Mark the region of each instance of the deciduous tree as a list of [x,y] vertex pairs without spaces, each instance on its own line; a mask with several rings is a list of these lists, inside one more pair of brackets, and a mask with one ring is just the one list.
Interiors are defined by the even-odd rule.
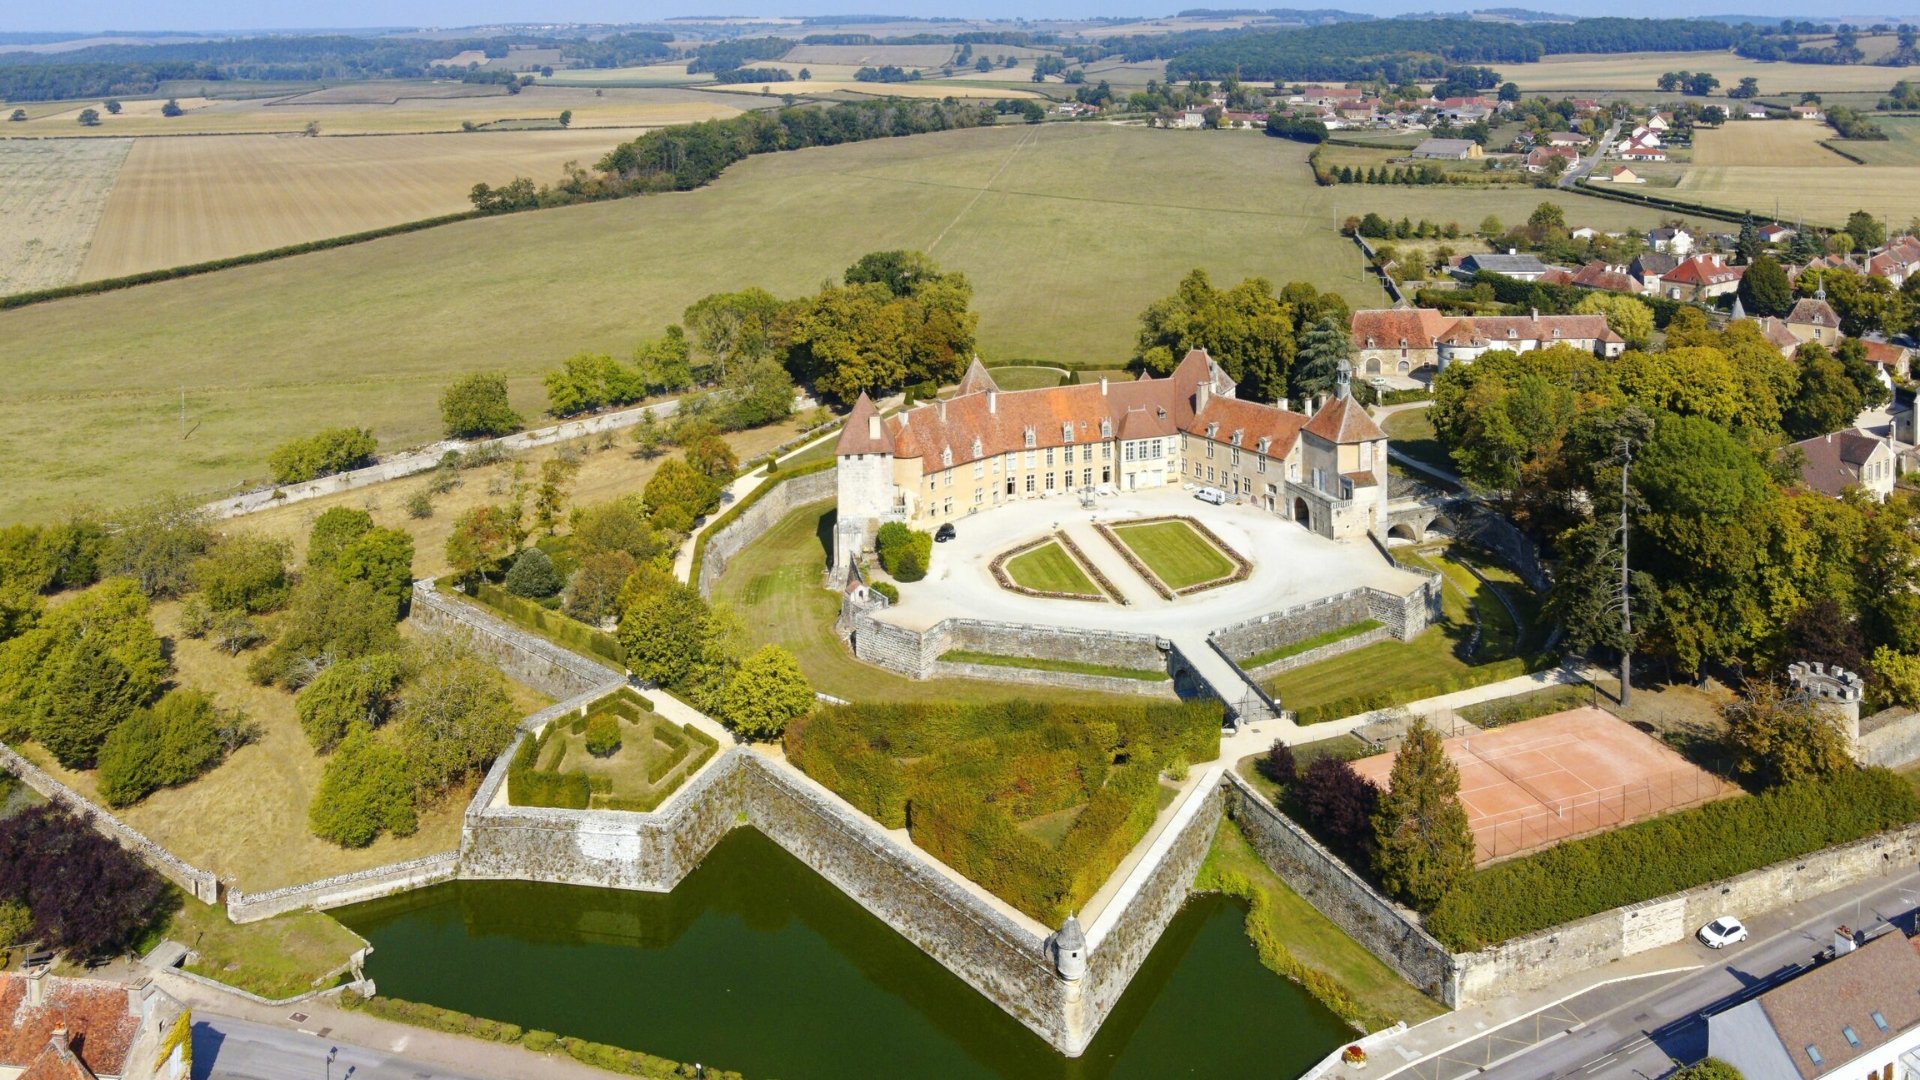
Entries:
[[791,720],[809,712],[814,706],[813,690],[792,655],[778,646],[766,645],[740,662],[720,695],[719,714],[729,727],[748,739],[763,740],[778,738]]
[[479,372],[468,375],[449,385],[442,394],[440,404],[445,434],[451,438],[475,438],[505,435],[519,430],[524,425],[521,416],[510,406],[505,378],[499,374]]

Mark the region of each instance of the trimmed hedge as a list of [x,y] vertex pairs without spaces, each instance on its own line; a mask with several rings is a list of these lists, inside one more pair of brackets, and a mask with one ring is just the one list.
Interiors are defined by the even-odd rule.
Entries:
[[427,1029],[500,1043],[518,1043],[526,1032],[519,1025],[477,1017],[461,1012],[406,1000],[379,996],[360,998],[356,993],[341,994],[340,1003],[345,1007],[365,1012],[376,1017]]
[[790,470],[782,470],[774,474],[769,480],[738,500],[724,512],[707,523],[695,540],[690,566],[689,580],[697,583],[700,579],[706,545],[709,537],[724,529],[777,486],[794,479],[835,467],[838,459],[830,458]]
[[[1085,903],[1150,827],[1159,812],[1159,770],[1217,756],[1220,714],[1218,705],[1158,703],[1116,706],[1074,706],[1015,701],[1002,703],[862,704],[825,709],[791,724],[784,737],[789,760],[887,828],[908,827],[914,843],[1016,907],[1050,925]],[[1077,808],[1079,814],[1056,847],[1028,830],[1021,823]]]
[[598,630],[561,613],[550,610],[534,601],[515,596],[498,586],[483,582],[473,585],[467,597],[511,622],[574,652],[624,668],[626,664],[625,651],[615,635]]
[[576,809],[587,809],[592,802],[592,791],[587,777],[582,774],[539,770],[537,765],[541,751],[561,725],[554,723],[540,736],[523,738],[509,765],[508,778],[509,801],[511,805]]
[[1426,928],[1451,950],[1473,950],[1620,906],[1662,896],[1839,845],[1920,820],[1920,799],[1904,779],[1885,769],[1869,768],[1708,804],[1559,845],[1480,870],[1442,900],[1426,920]]

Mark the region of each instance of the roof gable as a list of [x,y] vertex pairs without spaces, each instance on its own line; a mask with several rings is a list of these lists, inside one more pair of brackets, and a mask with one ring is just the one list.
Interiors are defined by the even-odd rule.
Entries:
[[1349,397],[1336,397],[1326,405],[1305,424],[1304,431],[1325,441],[1337,444],[1349,444],[1386,439],[1385,434],[1358,403]]

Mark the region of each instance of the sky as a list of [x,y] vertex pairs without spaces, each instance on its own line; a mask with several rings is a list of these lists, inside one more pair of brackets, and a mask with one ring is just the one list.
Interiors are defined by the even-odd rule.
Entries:
[[507,22],[641,22],[676,16],[730,14],[759,16],[880,12],[918,17],[945,16],[1004,19],[1166,15],[1186,7],[1331,7],[1378,14],[1507,6],[1571,13],[1667,17],[1735,11],[1772,17],[1790,14],[1837,20],[1844,18],[1801,0],[1715,0],[1711,3],[1677,4],[1669,0],[1614,0],[1600,8],[1590,3],[1493,0],[1469,4],[1414,0],[1109,0],[838,0],[670,0],[666,3],[635,3],[630,0],[439,0],[266,0],[98,0],[77,11],[62,5],[13,3],[0,16],[0,31],[189,30],[304,28],[356,28],[390,26],[467,26]]

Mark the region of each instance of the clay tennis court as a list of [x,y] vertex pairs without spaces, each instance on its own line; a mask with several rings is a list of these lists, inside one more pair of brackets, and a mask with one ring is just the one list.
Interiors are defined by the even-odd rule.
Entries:
[[[1460,796],[1476,841],[1476,861],[1482,865],[1569,839],[1711,800],[1725,792],[1722,783],[1662,744],[1609,713],[1594,707],[1584,707],[1494,729],[1444,739],[1442,746],[1461,774]],[[1353,762],[1356,771],[1384,791],[1395,755],[1382,754]]]

